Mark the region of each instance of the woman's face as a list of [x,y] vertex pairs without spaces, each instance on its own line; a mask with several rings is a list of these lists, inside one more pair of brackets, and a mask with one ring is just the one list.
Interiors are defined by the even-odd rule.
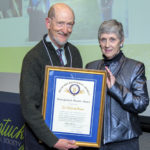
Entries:
[[100,42],[100,46],[103,54],[104,55],[109,59],[113,59],[112,58],[119,53],[121,44],[123,44],[123,40],[122,43],[115,33],[110,33],[106,34],[108,33],[103,33],[102,35],[101,33],[99,44]]

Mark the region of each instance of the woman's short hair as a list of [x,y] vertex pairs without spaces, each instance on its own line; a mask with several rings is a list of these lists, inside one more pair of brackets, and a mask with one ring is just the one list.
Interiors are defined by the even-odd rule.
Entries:
[[109,21],[104,21],[100,26],[98,32],[98,39],[100,42],[100,38],[101,34],[105,33],[109,33],[107,34],[112,33],[113,33],[117,35],[117,36],[120,40],[121,41],[125,40],[124,39],[124,34],[123,27],[122,23],[121,23],[116,20],[107,20]]

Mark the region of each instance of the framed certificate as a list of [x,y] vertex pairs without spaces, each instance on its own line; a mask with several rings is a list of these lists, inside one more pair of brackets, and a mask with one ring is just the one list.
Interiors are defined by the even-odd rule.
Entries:
[[46,123],[52,132],[59,138],[74,140],[76,140],[76,144],[80,146],[95,147],[100,147],[101,136],[103,120],[104,105],[106,82],[106,71],[97,70],[79,69],[75,68],[59,67],[46,66],[45,77],[44,91],[43,98],[43,111],[42,111],[44,119]]

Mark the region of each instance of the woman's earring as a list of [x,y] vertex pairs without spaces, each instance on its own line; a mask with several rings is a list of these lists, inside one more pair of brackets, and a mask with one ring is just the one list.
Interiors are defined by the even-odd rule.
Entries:
[[123,46],[123,44],[120,44],[120,48],[124,47]]

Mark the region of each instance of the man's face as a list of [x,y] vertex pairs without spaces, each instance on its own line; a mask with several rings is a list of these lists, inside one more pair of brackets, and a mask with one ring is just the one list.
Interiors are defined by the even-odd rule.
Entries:
[[56,46],[60,48],[60,47],[64,46],[67,41],[69,37],[72,32],[72,30],[74,23],[74,17],[71,11],[67,9],[64,9],[60,10],[60,9],[55,11],[55,17],[51,18],[47,18],[47,19],[49,22],[48,24],[47,22],[47,27],[49,31],[49,35],[52,41]]
[[109,59],[112,59],[114,56],[118,54],[120,50],[120,45],[123,43],[121,43],[119,38],[118,38],[116,34],[112,33],[106,34],[108,33],[103,33],[102,35],[101,33],[99,44],[100,42],[100,46],[103,54],[104,55]]

